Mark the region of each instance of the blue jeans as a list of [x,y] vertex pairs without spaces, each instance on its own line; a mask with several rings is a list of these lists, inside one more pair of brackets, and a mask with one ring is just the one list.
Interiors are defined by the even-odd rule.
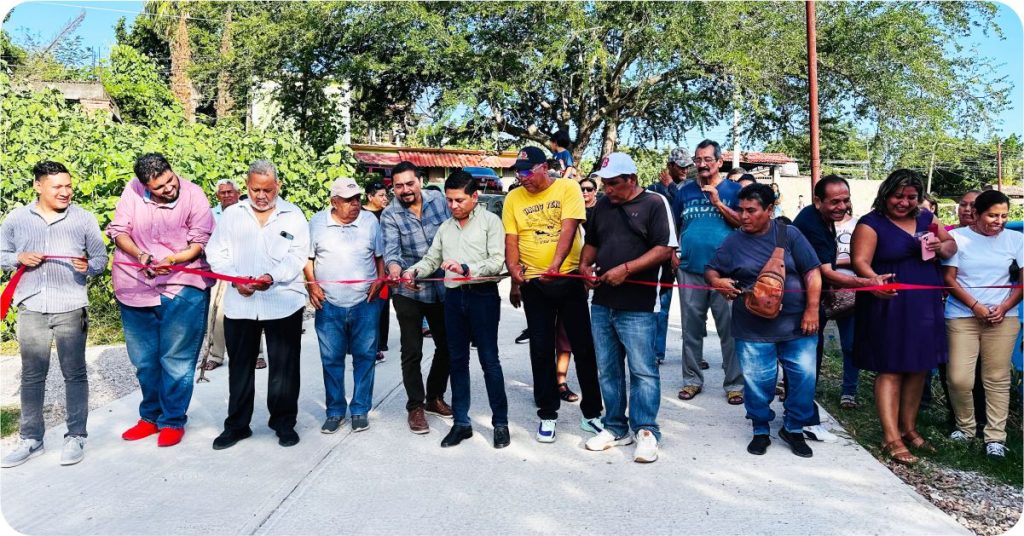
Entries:
[[658,359],[664,359],[666,352],[668,324],[672,299],[673,289],[669,289],[669,291],[660,293],[660,310],[656,315],[656,319],[655,354]]
[[788,380],[788,385],[784,407],[784,429],[793,433],[801,433],[803,426],[808,425],[813,418],[814,412],[816,354],[818,339],[817,334],[779,342],[756,342],[735,338],[736,350],[744,375],[744,404],[746,411],[746,418],[752,421],[754,435],[769,434],[770,428],[769,424],[776,415],[769,405],[774,400],[778,364],[781,363]]
[[469,364],[471,339],[476,343],[478,356],[482,370],[492,416],[492,426],[508,426],[508,403],[500,361],[497,339],[501,300],[495,283],[470,284],[447,290],[444,302],[444,310],[448,347],[451,361],[450,378],[452,393],[452,408],[455,425],[470,426],[469,411],[471,398]]
[[351,307],[339,307],[325,300],[322,309],[316,312],[314,323],[319,343],[326,397],[326,417],[345,417],[349,406],[346,396],[344,376],[346,354],[352,354],[353,382],[353,395],[351,401],[351,415],[367,415],[372,407],[372,397],[375,375],[375,362],[381,301],[362,302]]
[[192,396],[194,372],[205,333],[209,291],[185,285],[174,298],[160,297],[160,305],[151,307],[135,307],[119,304],[129,358],[135,367],[143,398],[139,408],[141,420],[156,424],[160,428],[184,428],[187,420],[186,413]]
[[856,395],[859,377],[859,370],[853,365],[854,315],[835,320],[839,332],[840,344],[843,357],[843,370],[841,395]]
[[[591,307],[592,326],[601,391],[606,410],[603,424],[617,438],[623,437],[632,430],[634,434],[642,429],[650,430],[660,442],[661,436],[657,416],[660,406],[660,376],[654,352],[656,333],[656,314],[651,312],[625,311],[594,304]],[[627,405],[624,360],[629,369],[629,414],[628,423],[626,416]]]

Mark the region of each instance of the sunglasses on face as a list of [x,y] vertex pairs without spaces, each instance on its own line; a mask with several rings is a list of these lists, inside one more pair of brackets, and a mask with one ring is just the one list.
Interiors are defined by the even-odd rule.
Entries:
[[592,187],[581,187],[582,191],[588,193],[597,191],[596,190],[596,188]]
[[515,174],[519,177],[526,177],[534,173],[541,164],[538,164],[526,170],[517,170]]

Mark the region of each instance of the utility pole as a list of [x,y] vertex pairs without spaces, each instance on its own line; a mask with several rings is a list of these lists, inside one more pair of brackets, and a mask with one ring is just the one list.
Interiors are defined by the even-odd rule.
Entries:
[[932,178],[933,172],[936,153],[938,142],[933,145],[933,149],[928,170],[926,190],[926,193],[930,193],[931,191]]
[[809,89],[809,116],[810,132],[811,172],[812,192],[814,186],[820,178],[819,126],[818,107],[818,93],[816,41],[815,4],[814,0],[805,1],[806,15],[807,48]]

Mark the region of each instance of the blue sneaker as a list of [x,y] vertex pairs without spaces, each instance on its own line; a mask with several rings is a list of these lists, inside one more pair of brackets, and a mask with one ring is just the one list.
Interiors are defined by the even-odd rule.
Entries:
[[556,429],[556,425],[557,421],[553,419],[548,420],[541,420],[538,429],[536,436],[537,441],[543,443],[552,443],[555,441]]
[[582,430],[595,434],[600,434],[604,429],[603,423],[600,417],[596,417],[591,419],[581,418],[581,422],[580,426]]

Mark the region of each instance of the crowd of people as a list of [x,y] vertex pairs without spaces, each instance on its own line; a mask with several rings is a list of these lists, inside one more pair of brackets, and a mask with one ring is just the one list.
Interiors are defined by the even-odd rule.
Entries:
[[[579,402],[579,428],[591,434],[584,448],[597,451],[634,444],[633,459],[644,464],[657,460],[661,436],[658,419],[671,299],[678,287],[683,336],[680,399],[690,401],[704,392],[704,348],[709,310],[721,345],[724,399],[744,407],[753,429],[747,452],[760,456],[770,447],[773,399],[783,398],[784,417],[777,435],[799,457],[814,455],[806,440],[836,441],[821,421],[815,398],[825,347],[825,324],[836,320],[843,357],[842,407],[856,407],[859,370],[875,371],[874,397],[888,457],[908,465],[935,447],[917,431],[916,418],[933,369],[939,369],[955,421],[952,439],[967,442],[983,434],[987,456],[1004,457],[1010,385],[1010,356],[1019,330],[1024,234],[1005,230],[1010,202],[1000,191],[974,192],[961,200],[961,226],[947,230],[929,207],[920,174],[896,169],[882,182],[871,209],[855,219],[848,180],[832,174],[815,183],[812,200],[791,222],[778,214],[779,191],[741,171],[725,177],[720,144],[704,139],[693,152],[676,147],[654,184],[644,189],[635,163],[626,153],[610,153],[584,178],[574,165],[567,136],[558,135],[549,149],[527,146],[518,153],[514,166],[518,186],[508,192],[500,218],[479,203],[479,182],[463,170],[450,173],[441,192],[425,188],[420,170],[408,161],[392,168],[393,200],[381,182],[362,188],[349,176],[334,179],[326,208],[307,219],[300,208],[281,197],[277,169],[266,159],[252,162],[245,179],[245,199],[233,179],[218,180],[212,210],[203,188],[176,173],[161,153],[140,155],[105,233],[114,244],[112,280],[130,358],[142,389],[138,421],[121,435],[131,442],[155,435],[158,447],[177,445],[185,435],[194,376],[205,339],[209,340],[204,373],[227,363],[229,407],[214,449],[226,449],[251,436],[257,369],[267,367],[268,424],[284,448],[296,444],[303,312],[312,306],[325,387],[324,434],[369,429],[376,364],[386,359],[391,304],[398,320],[408,428],[415,434],[429,434],[428,414],[453,421],[440,446],[452,448],[473,435],[470,417],[470,357],[475,347],[489,402],[494,449],[510,446],[509,403],[499,354],[500,278],[510,277],[510,304],[525,311],[527,329],[515,340],[529,343],[537,442],[555,442],[562,402]],[[11,211],[0,225],[0,262],[4,270],[24,270],[14,294],[22,361],[20,444],[3,458],[2,467],[17,466],[42,452],[44,383],[54,340],[67,389],[67,428],[60,463],[71,465],[84,459],[89,400],[84,349],[88,327],[86,279],[107,270],[108,256],[95,217],[73,203],[72,177],[64,165],[46,160],[33,168],[37,201]],[[424,337],[429,333],[435,345],[426,378],[422,375]],[[565,381],[570,359],[575,363],[578,396]],[[351,359],[353,393],[345,393],[347,356]],[[444,400],[450,380],[451,406]]]

